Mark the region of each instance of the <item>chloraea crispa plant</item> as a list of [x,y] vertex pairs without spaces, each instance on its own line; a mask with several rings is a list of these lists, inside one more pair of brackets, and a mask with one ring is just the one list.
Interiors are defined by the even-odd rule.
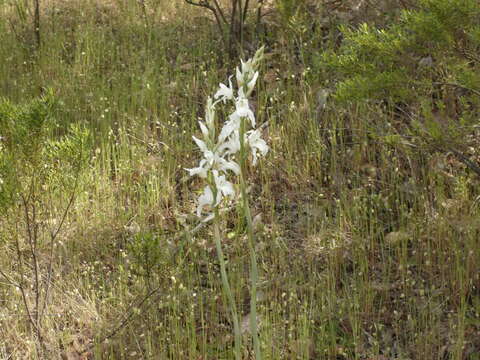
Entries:
[[[205,221],[213,220],[215,244],[220,265],[222,284],[228,300],[234,328],[235,356],[237,360],[241,359],[242,339],[237,308],[227,275],[221,241],[220,220],[220,209],[235,201],[242,201],[243,216],[246,218],[251,267],[250,329],[253,339],[254,354],[257,360],[261,359],[261,354],[257,322],[256,295],[258,279],[258,273],[252,215],[250,210],[247,187],[246,171],[249,160],[255,167],[259,158],[267,154],[269,147],[262,138],[260,129],[256,128],[256,120],[255,115],[250,106],[249,101],[259,75],[258,68],[264,53],[263,46],[255,53],[254,57],[246,61],[241,60],[241,66],[236,68],[236,88],[232,83],[232,75],[228,80],[228,85],[220,84],[213,98],[209,97],[206,104],[205,122],[199,121],[202,139],[192,136],[203,155],[198,166],[187,170],[191,176],[198,176],[205,179],[206,184],[197,201],[197,215]],[[232,111],[217,134],[216,114],[217,106],[230,107]]]

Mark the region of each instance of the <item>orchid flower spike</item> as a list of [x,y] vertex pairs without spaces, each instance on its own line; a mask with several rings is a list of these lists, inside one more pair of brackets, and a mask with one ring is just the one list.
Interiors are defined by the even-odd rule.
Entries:
[[[255,129],[256,123],[255,115],[250,106],[248,98],[252,93],[257,81],[259,74],[257,70],[260,61],[263,57],[263,47],[256,52],[254,57],[246,61],[241,60],[241,65],[236,70],[237,87],[235,89],[231,81],[232,75],[228,79],[228,86],[221,82],[213,98],[208,97],[205,112],[205,122],[199,121],[202,138],[192,137],[203,155],[197,167],[186,169],[190,176],[198,176],[208,181],[197,201],[197,214],[200,218],[206,207],[214,208],[220,205],[224,199],[234,199],[236,195],[234,183],[230,180],[233,175],[238,176],[242,171],[235,159],[236,154],[241,150],[241,137],[243,137],[246,151],[250,151],[252,155],[252,162],[255,166],[259,157],[266,155],[269,149],[267,144],[261,137],[261,130]],[[234,111],[229,115],[217,137],[215,120],[216,112],[215,106],[220,102],[226,104],[231,101],[234,105]],[[203,221],[207,221],[214,215],[210,213]],[[245,120],[245,129],[241,129],[242,119]]]

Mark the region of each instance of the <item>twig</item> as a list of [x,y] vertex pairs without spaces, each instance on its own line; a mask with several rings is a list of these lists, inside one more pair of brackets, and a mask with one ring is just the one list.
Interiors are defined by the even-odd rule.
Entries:
[[146,25],[148,28],[149,24],[147,12],[145,0],[141,0],[139,1],[142,9],[142,12],[145,22]]
[[63,226],[70,209],[74,202],[78,185],[78,182],[81,164],[82,163],[81,152],[79,156],[79,161],[77,171],[73,188],[69,201],[64,211],[60,222],[55,230],[51,232],[50,236],[49,253],[49,261],[47,273],[47,281],[45,286],[45,290],[43,306],[41,311],[40,316],[43,316],[47,306],[48,296],[50,288],[51,278],[53,270],[53,253],[54,243],[60,231]]
[[37,48],[38,49],[40,48],[41,44],[40,22],[40,0],[35,0],[34,19],[34,32],[36,40]]
[[8,284],[15,287],[20,288],[20,285],[17,283],[0,268],[0,275],[4,277]]
[[230,26],[229,39],[228,50],[230,58],[232,59],[234,55],[233,51],[233,47],[235,39],[235,21],[236,17],[237,5],[238,0],[232,0],[232,5],[230,21]]
[[463,163],[469,168],[473,171],[479,176],[480,176],[480,166],[479,166],[472,161],[466,156],[462,153],[452,148],[450,148],[447,150],[454,154],[457,158],[459,160]]
[[203,0],[198,0],[200,1],[196,2],[192,0],[185,0],[185,2],[189,4],[194,6],[203,7],[213,12],[214,15],[216,20],[217,26],[218,26],[223,40],[226,45],[226,40],[225,36],[220,17],[222,14],[219,15],[216,8],[210,5],[207,1]]
[[18,287],[21,293],[22,297],[22,301],[23,301],[28,318],[30,325],[36,329],[36,325],[33,316],[32,316],[26,295],[24,287],[24,274],[25,276],[23,269],[23,258],[20,247],[18,236],[15,236],[15,243],[17,255],[17,259],[19,263],[20,280],[19,285]]
[[258,0],[257,9],[257,13],[256,26],[255,24],[256,30],[256,34],[258,35],[260,27],[260,24],[262,16],[262,9],[264,1],[265,0]]
[[432,84],[438,85],[442,85],[456,87],[469,91],[473,93],[478,96],[480,96],[480,91],[475,90],[456,83],[440,82],[435,82]]
[[135,314],[134,310],[142,307],[145,302],[161,289],[161,287],[157,287],[157,288],[148,293],[138,304],[136,307],[133,302],[127,309],[127,314],[119,324],[105,336],[95,343],[91,343],[84,349],[78,354],[81,355],[93,349],[96,344],[102,343],[110,339],[116,335],[120,330],[126,326]]
[[246,19],[249,6],[249,0],[246,0],[243,11],[242,22],[245,23],[245,19]]
[[224,13],[221,8],[217,0],[213,0],[214,2],[214,4],[221,18],[225,24],[227,24],[227,20]]

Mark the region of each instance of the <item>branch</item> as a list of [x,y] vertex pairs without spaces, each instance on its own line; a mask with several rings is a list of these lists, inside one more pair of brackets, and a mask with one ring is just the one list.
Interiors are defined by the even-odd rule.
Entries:
[[221,18],[226,25],[228,24],[224,13],[221,8],[217,0],[213,0],[214,2],[214,4]]
[[20,284],[17,283],[0,268],[0,275],[3,276],[8,283],[9,284],[12,286],[16,287],[16,288],[20,289]]
[[446,86],[450,86],[459,88],[469,91],[478,96],[480,96],[480,91],[478,91],[474,89],[468,88],[462,85],[456,83],[440,82],[434,82],[433,84],[442,86],[442,85]]
[[256,32],[257,36],[258,36],[262,14],[263,0],[258,0],[257,8],[257,12],[256,27]]
[[479,176],[480,176],[480,166],[475,163],[462,153],[452,148],[447,149],[454,154],[457,158],[460,161],[473,171]]
[[208,9],[214,12],[215,12],[215,8],[211,6],[208,2],[209,1],[204,0],[200,0],[197,2],[192,1],[194,0],[185,0],[185,2],[191,5],[196,6],[203,7]]
[[[148,293],[138,304],[136,307],[134,303],[132,303],[127,310],[127,314],[119,324],[105,336],[95,343],[99,344],[104,342],[115,336],[118,332],[128,324],[131,319],[135,314],[135,308],[141,308],[145,302],[161,289],[161,287],[157,287],[157,288]],[[95,344],[91,343],[78,354],[80,355],[84,354],[94,348]]]
[[249,4],[249,0],[246,0],[243,11],[243,15],[242,18],[244,24],[245,22],[245,18],[246,20]]
[[49,261],[47,273],[47,282],[46,280],[44,299],[43,306],[40,312],[40,317],[42,317],[46,310],[48,297],[50,288],[50,283],[53,267],[53,251],[55,239],[57,238],[58,234],[63,226],[67,216],[74,202],[76,194],[78,184],[79,174],[77,173],[73,190],[68,203],[64,211],[60,222],[58,226],[55,230],[51,232],[50,236],[49,253]]
[[216,8],[210,5],[207,0],[200,0],[197,2],[192,1],[194,0],[185,0],[185,2],[189,4],[194,6],[203,7],[213,12],[223,40],[225,43],[225,36],[222,25],[221,19],[220,17],[222,17],[222,19],[225,19],[224,15],[219,6],[218,5],[217,1],[215,0],[215,3],[218,8],[220,12],[221,13],[218,12]]

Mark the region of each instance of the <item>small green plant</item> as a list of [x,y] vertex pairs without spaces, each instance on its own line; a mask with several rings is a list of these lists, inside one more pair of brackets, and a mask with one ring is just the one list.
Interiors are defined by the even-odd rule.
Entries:
[[128,245],[128,252],[131,253],[133,258],[132,267],[134,274],[143,278],[147,284],[147,288],[151,288],[152,277],[156,270],[162,266],[162,261],[165,255],[165,246],[162,247],[162,239],[161,235],[148,232],[141,232],[135,235]]
[[[252,156],[252,164],[255,165],[259,155],[264,156],[268,151],[268,146],[262,138],[259,129],[255,129],[256,125],[255,115],[250,108],[248,98],[252,94],[259,74],[257,70],[260,61],[263,57],[263,47],[258,50],[253,58],[241,64],[241,68],[236,68],[237,96],[230,79],[228,86],[221,84],[219,89],[215,95],[216,103],[209,98],[207,102],[205,122],[199,122],[204,140],[192,137],[202,152],[204,157],[197,168],[188,169],[190,176],[197,175],[206,180],[207,184],[198,200],[197,215],[201,217],[205,207],[210,207],[210,212],[202,221],[214,220],[214,238],[221,269],[222,283],[230,303],[231,313],[234,325],[235,343],[235,356],[237,360],[241,360],[241,332],[237,308],[227,275],[225,261],[221,243],[222,239],[220,227],[220,206],[229,200],[235,201],[238,197],[234,184],[227,179],[232,173],[240,179],[240,196],[242,203],[242,210],[247,222],[248,240],[251,264],[251,292],[250,325],[256,360],[262,359],[257,326],[256,292],[258,279],[258,273],[254,237],[253,222],[248,199],[246,174],[249,152]],[[235,111],[231,114],[218,135],[215,120],[215,116],[217,103],[231,101],[235,103]]]

